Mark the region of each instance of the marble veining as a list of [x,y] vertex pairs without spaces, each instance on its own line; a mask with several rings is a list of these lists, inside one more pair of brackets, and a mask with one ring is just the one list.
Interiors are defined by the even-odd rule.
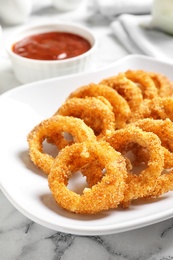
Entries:
[[55,260],[78,259],[97,259],[110,260],[114,259],[123,260],[157,260],[169,260],[173,259],[173,250],[172,246],[173,232],[173,218],[150,226],[118,234],[99,236],[79,236],[55,231],[44,227],[28,219],[15,209],[1,191],[0,196],[0,206],[1,210],[0,219],[0,259],[7,260],[26,260],[32,259]]
[[[55,231],[44,227],[34,222],[27,218],[17,210],[13,206],[7,199],[1,191],[0,194],[0,260],[92,260],[173,260],[173,218],[161,222],[153,225],[138,229],[117,234],[100,236],[79,236]],[[104,67],[120,58],[129,54],[112,34],[109,25],[109,20],[101,16],[93,4],[93,1],[85,1],[80,10],[66,13],[60,13],[52,7],[51,2],[47,0],[41,1],[33,1],[33,11],[27,23],[32,23],[49,19],[53,20],[57,19],[77,21],[93,29],[99,40],[99,45],[95,60],[93,69]],[[10,62],[3,47],[0,51],[0,93],[4,92],[20,85],[20,83],[14,77]],[[16,28],[8,26],[3,26],[4,33],[3,40]]]

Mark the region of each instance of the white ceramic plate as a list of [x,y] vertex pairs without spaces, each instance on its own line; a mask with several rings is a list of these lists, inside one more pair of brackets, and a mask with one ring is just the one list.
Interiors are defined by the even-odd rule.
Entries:
[[32,164],[29,159],[26,137],[29,131],[38,123],[43,119],[51,116],[62,103],[70,92],[80,86],[92,82],[97,82],[104,78],[129,69],[143,69],[163,73],[173,80],[173,66],[152,59],[140,56],[129,56],[113,64],[109,67],[100,71],[91,73],[81,74],[38,82],[22,86],[5,93],[0,98],[0,116],[1,120],[0,135],[0,154],[1,162],[0,187],[6,196],[16,208],[29,218],[42,225],[55,230],[74,234],[87,235],[111,234],[134,229],[155,223],[169,218],[173,216],[173,192],[168,193],[156,200],[144,201],[136,201],[128,210],[119,209],[107,211],[93,216],[84,216],[71,213],[59,208],[54,201],[48,187],[47,177]]

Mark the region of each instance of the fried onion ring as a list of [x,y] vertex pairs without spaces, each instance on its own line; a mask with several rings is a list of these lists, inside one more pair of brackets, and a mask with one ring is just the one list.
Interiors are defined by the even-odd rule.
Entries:
[[162,175],[158,177],[157,184],[155,188],[154,189],[154,190],[151,195],[147,197],[147,198],[151,199],[149,198],[154,198],[159,197],[159,196],[172,190],[173,190],[173,171],[171,171],[169,172],[163,173]]
[[[99,97],[89,97],[85,98],[72,98],[67,100],[58,110],[54,115],[72,116],[77,118],[81,118],[88,126],[92,128],[94,132],[97,137],[97,139],[102,139],[111,134],[115,129],[115,118],[114,113],[109,109],[111,108],[112,109],[109,102],[109,106],[107,105],[108,101],[103,97],[102,96],[99,100]],[[103,104],[103,99],[105,100]]]
[[[165,171],[163,171],[162,175],[158,177],[157,185],[156,186],[150,197],[154,197],[159,196],[164,193],[168,192],[168,191],[173,189],[173,171],[168,169],[173,169],[173,122],[168,119],[164,120],[145,119],[141,119],[134,123],[136,125],[135,126],[139,127],[143,130],[148,132],[152,132],[157,135],[160,139],[161,141],[161,145],[163,146],[164,156],[164,165]],[[139,153],[139,158],[146,158],[146,155],[142,153],[144,152],[142,151],[138,151]]]
[[151,100],[144,100],[141,105],[138,111],[134,112],[129,121],[132,122],[134,122],[138,120],[139,119],[147,118],[160,119],[164,119],[169,118],[172,122],[173,120],[173,98],[171,97],[167,97],[163,98],[159,97],[157,97]]
[[116,76],[113,76],[103,80],[99,83],[102,84],[107,85],[112,88],[116,90],[127,102],[132,112],[137,110],[141,104],[141,103],[143,100],[142,92],[141,91],[139,87],[132,81],[126,77],[125,73],[120,73]]
[[[160,139],[161,141],[161,145],[171,153],[173,153],[173,122],[169,119],[161,120],[155,120],[151,118],[147,119],[141,119],[135,122],[134,125],[142,129],[143,131],[152,132],[157,135]],[[173,166],[173,154],[168,158],[168,153],[165,159],[167,163],[166,164],[166,168],[172,168]]]
[[132,81],[136,83],[141,90],[143,94],[143,98],[146,99],[151,99],[157,96],[158,96],[158,91],[153,81],[147,72],[146,72],[142,70],[129,70],[125,72],[126,77]]
[[86,85],[88,86],[83,86],[79,88],[70,94],[68,98],[72,98],[76,97],[80,98],[89,97],[93,97],[102,96],[106,98],[110,103],[112,105],[114,114],[115,116],[116,128],[120,128],[124,126],[127,120],[131,113],[130,107],[129,106],[127,102],[122,96],[117,93],[117,91],[105,85],[90,83],[92,84]]
[[[35,126],[33,130],[29,133],[27,139],[29,146],[29,153],[31,160],[35,165],[41,169],[48,175],[51,167],[54,162],[54,158],[50,155],[44,152],[43,146],[43,142],[47,137],[51,137],[55,135],[57,136],[56,145],[61,148],[74,142],[82,142],[86,140],[96,140],[94,133],[91,128],[90,128],[80,119],[71,117],[67,117],[59,115],[42,121],[39,125]],[[74,140],[70,142],[63,137],[64,132],[72,134]]]
[[164,161],[164,156],[160,140],[155,134],[150,132],[146,132],[141,129],[137,127],[129,124],[126,128],[115,131],[114,135],[109,138],[107,138],[107,142],[116,150],[122,153],[126,157],[127,152],[136,144],[147,149],[148,155],[148,160],[146,169],[142,170],[138,175],[128,171],[127,183],[127,187],[125,191],[125,195],[121,205],[126,206],[133,200],[138,198],[142,198],[150,195],[153,191],[157,183],[157,178],[160,176],[163,169]]
[[[63,149],[57,157],[51,169],[48,179],[49,186],[53,196],[58,205],[65,209],[75,213],[84,214],[95,214],[103,210],[117,207],[124,196],[125,182],[125,178],[127,174],[125,162],[124,158],[122,157],[120,153],[115,151],[108,143],[101,141],[103,142],[90,142],[76,143],[68,147],[68,146]],[[76,193],[72,191],[67,188],[68,181],[73,174],[84,166],[94,162],[94,161],[98,161],[102,168],[106,170],[100,182],[94,185],[90,188],[85,188],[81,195]],[[90,174],[94,176],[94,172],[91,171]]]
[[159,73],[149,72],[148,74],[152,79],[154,81],[155,85],[158,90],[158,95],[161,97],[168,97],[173,95],[173,82],[168,79],[165,75]]

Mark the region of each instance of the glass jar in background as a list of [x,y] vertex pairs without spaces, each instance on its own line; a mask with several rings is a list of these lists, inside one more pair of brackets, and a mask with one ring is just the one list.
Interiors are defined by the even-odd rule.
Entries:
[[156,28],[166,32],[166,33],[173,34],[173,0],[153,0],[152,11],[152,23],[151,21],[152,26]]

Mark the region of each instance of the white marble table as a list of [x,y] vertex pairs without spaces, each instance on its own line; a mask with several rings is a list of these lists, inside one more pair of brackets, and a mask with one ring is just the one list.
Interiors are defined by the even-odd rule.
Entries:
[[[83,260],[87,259],[92,260],[111,260],[115,259],[120,260],[169,260],[173,259],[173,218],[150,226],[118,234],[99,236],[80,236],[62,233],[43,227],[27,218],[14,208],[1,191],[0,193],[0,259],[3,260],[59,260]],[[53,7],[49,1],[43,1],[41,7],[38,0],[33,7],[33,12],[26,23],[34,23],[38,21],[55,20],[59,19],[78,22],[91,28],[95,33],[98,38],[99,42],[98,50],[95,58],[94,69],[106,66],[120,58],[128,55],[128,52],[123,48],[112,34],[109,25],[109,21],[102,17],[85,2],[76,10],[68,13],[61,13]],[[9,59],[4,49],[0,50],[0,94],[4,92],[20,85],[20,84],[14,76]],[[3,26],[3,41],[5,42],[6,37],[19,26],[11,27]]]

